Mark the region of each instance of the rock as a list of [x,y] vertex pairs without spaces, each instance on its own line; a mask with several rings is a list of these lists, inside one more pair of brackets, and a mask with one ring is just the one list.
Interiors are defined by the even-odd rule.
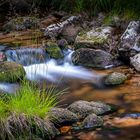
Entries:
[[0,51],[0,62],[6,61],[7,59],[5,53]]
[[19,17],[11,20],[3,26],[3,30],[7,32],[16,31],[14,30],[19,31],[33,28],[36,28],[40,25],[38,24],[39,20],[35,17]]
[[14,62],[0,62],[0,82],[17,82],[20,78],[20,80],[25,76],[25,72],[23,66],[19,64],[17,64]]
[[111,107],[110,110],[107,105],[105,108],[105,105],[104,107],[102,103],[102,105],[97,102],[97,105],[96,102],[92,102],[84,101],[80,100],[82,101],[77,101],[68,106],[68,110],[69,110],[74,113],[78,115],[79,119],[83,119],[87,116],[93,113],[97,115],[101,115],[107,113],[109,110],[110,112]]
[[131,22],[130,22],[126,30],[121,37],[120,47],[119,50],[120,58],[126,62],[127,63],[131,62],[130,61],[130,57],[132,57],[138,53],[140,52],[140,35],[139,37],[140,29],[140,21],[133,21]]
[[103,69],[110,67],[117,66],[119,65],[119,62],[118,61],[114,59],[112,55],[102,50],[98,50],[100,49],[96,50],[87,48],[83,48],[76,50],[72,55],[72,62],[76,65],[80,65],[90,67],[96,68]]
[[75,47],[76,49],[81,48],[86,48],[101,49],[106,50],[110,48],[106,48],[105,42],[106,44],[111,35],[113,31],[113,28],[108,26],[106,27],[102,27],[94,28],[90,31],[85,33],[80,33],[76,38],[75,43]]
[[55,43],[48,42],[46,46],[45,47],[45,48],[47,52],[50,56],[51,58],[60,59],[58,58],[63,58],[64,57],[62,52],[58,45]]
[[96,102],[95,101],[91,101],[90,104],[90,106],[95,107],[101,108],[105,111],[104,112],[108,113],[106,112],[111,112],[112,110],[111,106],[104,103],[100,101]]
[[76,37],[81,29],[80,26],[76,25],[70,25],[65,27],[64,27],[61,33],[61,36],[66,39],[69,44],[74,44]]
[[89,129],[93,128],[100,127],[103,125],[103,119],[95,114],[91,114],[87,116],[83,121],[81,125],[82,128],[85,129]]
[[58,37],[62,32],[64,28],[68,27],[69,25],[74,24],[78,21],[79,21],[80,17],[78,16],[72,16],[70,17],[66,20],[57,24],[58,23],[54,24],[53,24],[44,29],[41,29],[44,31],[44,35],[47,37],[54,38]]
[[60,108],[52,108],[49,113],[51,114],[51,118],[53,118],[53,122],[57,124],[70,124],[74,123],[78,121],[78,119],[77,115],[66,109]]
[[139,73],[140,71],[140,53],[136,55],[135,56],[130,58],[131,62],[131,64]]
[[67,40],[63,39],[60,40],[59,39],[57,43],[60,48],[63,49],[67,48],[68,43]]
[[110,86],[117,85],[121,84],[125,82],[127,78],[128,77],[124,75],[124,74],[116,72],[114,72],[110,74],[105,78],[105,83],[104,81],[105,85]]

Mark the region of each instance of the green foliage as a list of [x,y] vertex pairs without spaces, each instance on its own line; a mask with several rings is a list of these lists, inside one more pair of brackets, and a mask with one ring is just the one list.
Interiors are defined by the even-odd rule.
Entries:
[[46,117],[47,112],[53,107],[57,104],[56,97],[57,96],[52,94],[54,93],[49,94],[45,93],[45,89],[44,91],[42,91],[35,87],[36,86],[32,84],[32,86],[26,82],[25,81],[21,88],[15,95],[11,96],[10,95],[9,104],[9,109],[11,112],[15,112],[17,115],[22,114],[22,113],[27,115],[30,118],[36,116],[42,118]]
[[61,92],[57,92],[55,88],[51,88],[47,90],[45,88],[41,89],[38,89],[36,85],[34,83],[30,83],[26,81],[23,81],[20,91],[19,89],[15,94],[9,95],[5,94],[0,96],[0,139],[2,140],[6,140],[4,139],[8,138],[8,140],[14,140],[18,139],[19,136],[23,137],[23,139],[27,136],[32,136],[36,135],[41,138],[44,137],[48,136],[49,138],[49,135],[47,131],[50,127],[50,125],[48,121],[50,115],[52,114],[49,114],[49,110],[53,107],[57,105],[58,101],[59,93],[63,93]]

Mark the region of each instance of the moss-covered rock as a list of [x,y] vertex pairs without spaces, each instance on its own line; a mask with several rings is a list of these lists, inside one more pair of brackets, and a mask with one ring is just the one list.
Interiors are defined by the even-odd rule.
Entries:
[[92,29],[91,31],[84,33],[79,34],[76,39],[75,43],[75,47],[76,49],[81,48],[89,48],[100,49],[104,49],[104,43],[106,43],[108,39],[112,32],[113,28],[111,27],[100,27],[98,28]]
[[0,62],[0,82],[17,82],[17,81],[22,79],[25,75],[25,72],[23,66],[14,62],[9,62],[5,61],[7,62]]
[[58,58],[63,58],[64,57],[62,52],[58,45],[55,43],[49,43],[51,42],[47,43],[46,47],[46,51],[47,51],[51,58],[60,59]]
[[127,78],[128,77],[124,75],[124,74],[116,72],[114,72],[110,74],[105,78],[105,85],[109,86],[113,85],[117,85],[121,84],[125,82]]
[[39,20],[35,17],[19,17],[14,19],[13,19],[8,22],[3,26],[3,30],[7,32],[9,32],[17,30],[17,31],[22,30],[34,28],[37,28],[39,26],[38,22],[39,24]]

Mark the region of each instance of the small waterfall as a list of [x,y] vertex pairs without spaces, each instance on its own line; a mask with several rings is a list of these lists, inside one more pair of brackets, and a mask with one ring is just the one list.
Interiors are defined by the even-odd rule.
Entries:
[[[34,81],[41,80],[39,81],[46,80],[55,83],[61,82],[61,80],[66,79],[78,79],[83,80],[94,83],[95,85],[101,78],[101,76],[96,73],[79,66],[74,66],[72,63],[72,58],[73,51],[69,49],[63,51],[65,57],[63,59],[59,60],[50,59],[44,50],[40,48],[38,49],[32,49],[27,48],[23,49],[15,50],[10,50],[6,51],[6,55],[8,59],[8,61],[14,61],[23,65],[26,72],[26,76],[28,80]],[[0,83],[0,89],[5,90],[3,91],[9,92],[7,91],[14,92],[15,90],[15,85],[3,83]]]
[[84,80],[93,81],[100,77],[96,74],[95,75],[91,72],[81,67],[74,66],[66,64],[62,65],[57,65],[57,62],[53,60],[50,60],[50,61],[44,64],[38,64],[32,65],[25,67],[24,68],[26,72],[27,75],[26,75],[28,79],[33,80],[46,79],[52,82],[57,82],[62,79],[65,78],[71,78],[82,79]]
[[42,63],[47,61],[48,58],[49,60],[49,55],[48,57],[44,49],[40,48],[35,49],[33,48],[24,48],[26,49],[22,49],[10,50],[6,51],[6,56],[8,61],[13,61],[15,62],[23,65],[26,66],[33,64],[35,64]]

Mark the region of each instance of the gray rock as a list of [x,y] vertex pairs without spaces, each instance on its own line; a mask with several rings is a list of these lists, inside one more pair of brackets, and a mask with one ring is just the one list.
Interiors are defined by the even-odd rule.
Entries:
[[73,25],[75,24],[71,25],[70,25],[64,28],[63,29],[61,35],[62,37],[66,39],[69,44],[74,44],[76,37],[78,34],[78,32],[82,29],[77,25]]
[[99,103],[98,101],[96,105],[96,102],[92,102],[84,101],[80,100],[82,101],[77,101],[68,106],[68,110],[69,110],[74,113],[78,115],[79,119],[83,119],[90,114],[95,113],[93,114],[100,115],[107,113],[109,111],[110,111],[111,108],[108,108],[108,106],[105,107],[105,103],[104,105],[99,104]]
[[70,17],[66,20],[60,23],[53,24],[44,29],[43,28],[44,34],[46,37],[55,38],[57,37],[62,33],[63,29],[71,25],[72,24],[73,24],[77,21],[79,21],[80,17],[78,16],[72,16]]
[[131,57],[135,55],[139,52],[140,52],[140,42],[139,44],[140,40],[139,42],[140,38],[139,34],[140,32],[140,21],[134,21],[130,22],[126,30],[121,37],[120,47],[119,50],[120,58],[126,62],[130,62],[130,57]]
[[89,129],[93,128],[100,127],[103,125],[103,119],[95,114],[91,114],[87,116],[83,121],[81,125],[82,128],[85,129]]
[[55,108],[57,107],[53,108],[49,111],[49,112],[51,116],[52,119],[53,117],[53,122],[55,122],[57,124],[69,124],[67,123],[71,124],[74,123],[78,121],[78,119],[77,115],[70,111],[66,109],[60,108]]
[[109,50],[105,44],[107,43],[110,38],[112,33],[114,29],[112,27],[106,26],[108,27],[102,27],[94,28],[90,31],[85,33],[80,33],[76,38],[75,43],[75,47],[76,49],[81,48],[87,48],[100,49],[107,50],[107,49]]
[[109,86],[113,85],[111,86],[116,85],[117,85],[121,84],[125,82],[127,78],[127,76],[126,76],[122,73],[114,72],[110,74],[105,78],[105,83],[104,81],[105,85]]
[[110,112],[111,110],[111,106],[104,103],[100,101],[96,102],[95,101],[91,101],[90,104],[90,106],[95,107],[101,108],[105,111],[103,112]]
[[131,64],[139,73],[140,71],[140,53],[136,55],[135,56],[130,58],[131,62]]
[[100,49],[96,50],[87,48],[82,48],[77,50],[73,53],[72,58],[72,62],[76,65],[80,65],[90,67],[96,68],[103,69],[110,67],[116,66],[120,64],[119,62],[114,59],[112,55],[102,50],[98,50]]
[[60,59],[58,58],[63,58],[64,56],[61,50],[57,44],[56,43],[48,42],[45,46],[45,48],[47,52],[50,56],[51,58]]
[[59,39],[57,43],[60,48],[63,49],[67,48],[68,44],[67,40],[63,39],[60,40]]

